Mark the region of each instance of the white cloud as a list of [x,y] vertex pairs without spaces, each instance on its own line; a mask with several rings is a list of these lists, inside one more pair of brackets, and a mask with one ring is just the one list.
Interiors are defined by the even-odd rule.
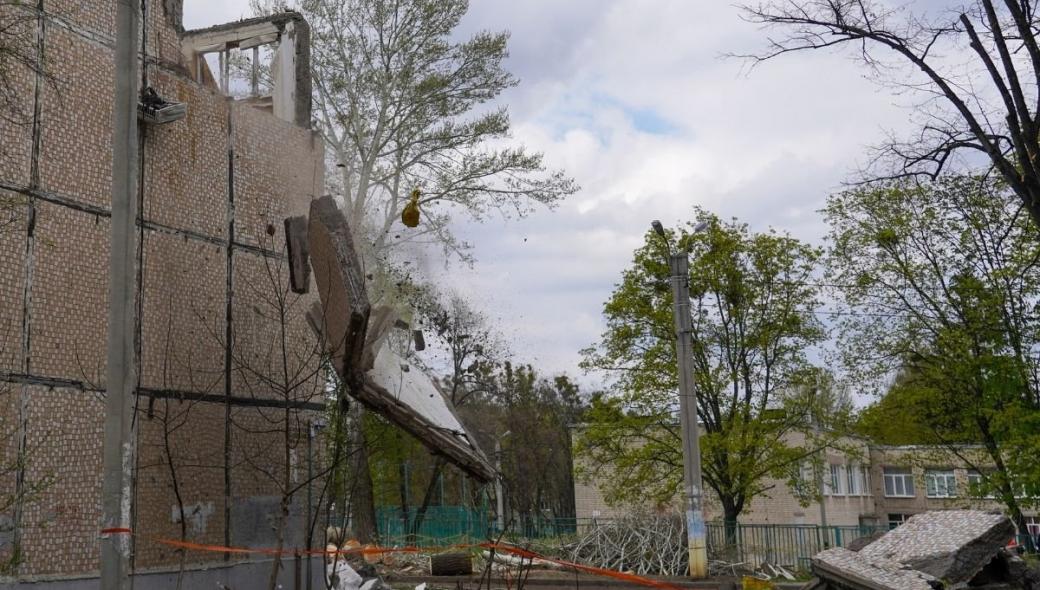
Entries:
[[[578,350],[595,342],[602,328],[601,309],[653,218],[672,225],[688,219],[693,205],[701,205],[723,216],[737,216],[759,230],[771,225],[817,243],[825,229],[816,211],[856,166],[865,161],[866,147],[882,140],[882,129],[905,129],[908,115],[843,56],[823,53],[791,55],[747,73],[742,60],[719,58],[723,53],[747,53],[761,47],[765,34],[742,20],[730,3],[680,0],[473,0],[459,35],[486,29],[512,31],[508,67],[522,82],[501,98],[512,110],[515,141],[545,153],[550,166],[566,168],[584,189],[556,212],[538,212],[527,219],[458,227],[460,234],[477,245],[478,264],[473,270],[453,268],[444,279],[468,294],[503,326],[515,352],[546,372],[577,371]],[[191,29],[247,15],[245,0],[185,0],[186,22]]]

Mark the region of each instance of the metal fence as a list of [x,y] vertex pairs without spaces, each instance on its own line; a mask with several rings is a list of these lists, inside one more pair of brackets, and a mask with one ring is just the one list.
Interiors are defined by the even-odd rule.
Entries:
[[[528,517],[513,519],[503,531],[497,529],[489,511],[455,506],[433,506],[428,509],[418,533],[413,537],[408,534],[416,512],[410,509],[406,526],[399,508],[385,507],[377,510],[380,537],[383,543],[394,546],[412,545],[430,547],[461,543],[479,542],[500,537],[511,542],[531,543],[543,548],[561,547],[585,535],[594,528],[614,524],[612,519]],[[811,557],[820,551],[832,547],[846,547],[857,538],[888,530],[887,526],[846,526],[725,524],[718,521],[706,524],[709,559],[754,569],[768,563],[796,570],[807,569]]]
[[395,546],[412,545],[426,547],[485,540],[489,537],[491,520],[487,510],[460,506],[429,506],[425,512],[421,525],[417,531],[412,531],[418,511],[412,507],[405,516],[399,507],[377,507],[376,514],[378,535],[384,545]]
[[795,569],[807,569],[809,558],[820,551],[832,547],[844,547],[857,538],[888,530],[888,526],[834,526],[800,525],[760,525],[709,523],[707,527],[707,541],[710,559],[740,564],[753,569],[767,563]]

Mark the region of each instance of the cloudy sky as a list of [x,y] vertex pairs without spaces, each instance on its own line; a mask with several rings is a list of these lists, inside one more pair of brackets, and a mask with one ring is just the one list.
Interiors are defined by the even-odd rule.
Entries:
[[[907,127],[909,114],[903,103],[865,79],[850,58],[839,54],[795,54],[748,71],[744,62],[721,55],[753,52],[762,46],[765,33],[740,19],[738,10],[724,0],[473,0],[461,34],[485,29],[511,31],[509,68],[522,82],[501,98],[511,111],[516,141],[546,154],[549,165],[566,169],[581,185],[583,190],[555,211],[537,213],[525,219],[464,226],[459,232],[476,246],[477,262],[473,269],[450,268],[452,282],[500,323],[518,356],[549,372],[578,373],[579,350],[596,342],[603,328],[601,309],[653,218],[671,226],[688,219],[697,204],[725,217],[738,217],[760,230],[771,226],[817,243],[825,231],[817,209],[866,158],[866,148],[880,141],[887,129],[898,132]],[[247,0],[185,0],[185,26],[197,28],[248,16]],[[594,387],[596,376],[583,379]]]

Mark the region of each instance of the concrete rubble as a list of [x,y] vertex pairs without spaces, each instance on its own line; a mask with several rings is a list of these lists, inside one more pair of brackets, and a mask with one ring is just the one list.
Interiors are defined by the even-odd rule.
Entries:
[[812,570],[815,577],[803,590],[933,590],[971,588],[1040,590],[1040,576],[1030,570],[1021,559],[1005,548],[1016,532],[1013,524],[1006,516],[973,510],[931,511],[913,516],[904,524],[865,543],[859,543],[852,549],[837,547],[820,552],[812,558]]

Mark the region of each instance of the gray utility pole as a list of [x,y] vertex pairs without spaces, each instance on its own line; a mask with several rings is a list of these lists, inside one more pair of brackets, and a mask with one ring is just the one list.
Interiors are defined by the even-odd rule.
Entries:
[[676,352],[678,360],[679,394],[684,466],[684,490],[688,540],[690,577],[697,579],[707,578],[707,562],[706,532],[702,510],[702,486],[697,403],[693,381],[693,364],[691,337],[692,328],[690,312],[689,279],[689,261],[686,252],[672,252],[669,257],[677,341]]
[[110,288],[106,382],[105,431],[104,435],[101,543],[101,590],[126,590],[130,588],[129,568],[131,541],[130,519],[133,454],[133,403],[135,392],[135,268],[136,246],[139,76],[138,70],[139,28],[139,0],[119,0],[117,6],[117,30],[115,52],[115,83],[113,133],[112,202],[109,283]]
[[501,446],[501,440],[510,434],[512,431],[507,431],[496,437],[495,443],[495,461],[496,477],[495,481],[496,501],[497,514],[496,515],[497,532],[500,533],[505,529],[505,508],[503,482],[502,481],[503,477],[501,469],[501,457],[502,453]]

